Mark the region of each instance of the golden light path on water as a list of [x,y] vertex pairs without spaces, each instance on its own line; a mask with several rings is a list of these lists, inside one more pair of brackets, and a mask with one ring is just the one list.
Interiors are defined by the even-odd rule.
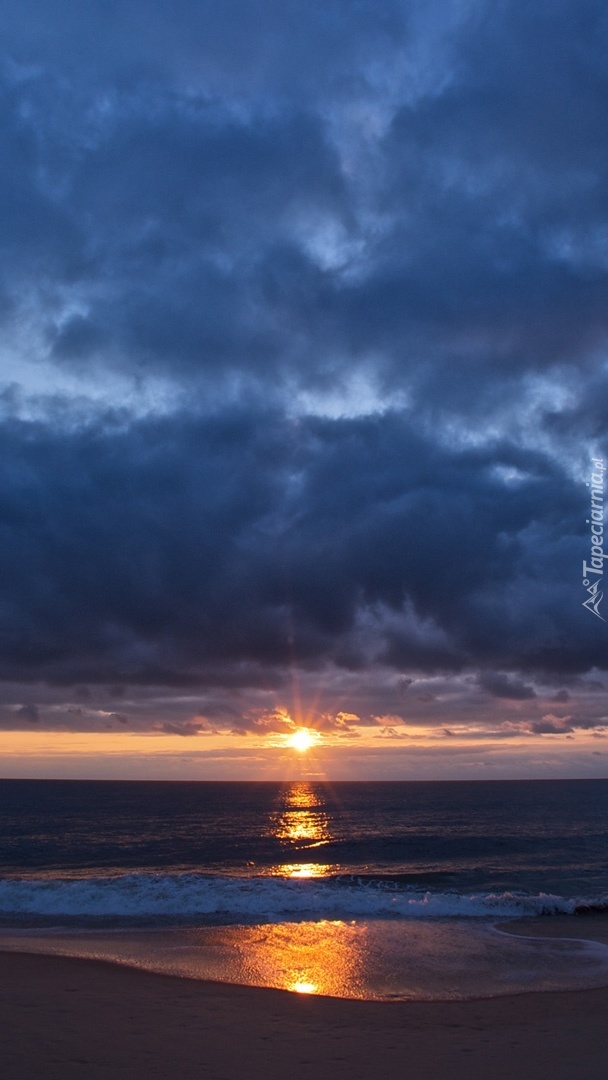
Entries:
[[[318,994],[343,997],[364,997],[360,975],[364,930],[353,922],[322,919],[317,921],[271,924],[253,927],[225,928],[218,932],[222,940],[221,953],[227,945],[235,968],[235,981],[270,986],[303,994]],[[293,855],[322,848],[334,840],[326,805],[317,787],[307,781],[289,783],[281,791],[279,808],[270,816],[267,834],[283,842],[287,854]],[[331,863],[292,859],[268,869],[268,876],[296,879],[321,879],[340,870]]]
[[[281,796],[283,806],[272,815],[269,823],[268,834],[284,843],[287,852],[294,853],[321,848],[335,839],[330,828],[330,820],[321,798],[313,785],[307,782],[294,782],[284,789]],[[268,872],[274,876],[297,878],[322,878],[340,869],[335,865],[313,861],[309,859],[300,861],[293,859],[273,867]]]
[[302,782],[290,784],[282,793],[282,807],[272,815],[269,824],[268,834],[289,844],[310,847],[319,847],[334,839],[330,830],[329,818],[320,797],[311,784]]
[[317,922],[288,923],[235,929],[234,935],[229,928],[223,932],[224,945],[230,948],[236,968],[235,981],[243,981],[251,985],[268,986],[300,993],[345,997],[364,997],[361,976],[361,963],[360,934],[354,924],[338,921],[321,920]]
[[306,879],[311,878],[320,878],[325,877],[335,868],[328,864],[304,863],[287,863],[279,866],[272,872],[277,876]]

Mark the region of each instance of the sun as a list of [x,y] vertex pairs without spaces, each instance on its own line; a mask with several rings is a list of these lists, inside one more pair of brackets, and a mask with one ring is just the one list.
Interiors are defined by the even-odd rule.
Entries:
[[300,728],[286,739],[286,745],[301,753],[305,753],[318,742],[318,734],[306,728]]
[[315,994],[318,988],[316,984],[310,981],[303,979],[301,979],[293,983],[294,984],[288,988],[295,992],[302,994]]

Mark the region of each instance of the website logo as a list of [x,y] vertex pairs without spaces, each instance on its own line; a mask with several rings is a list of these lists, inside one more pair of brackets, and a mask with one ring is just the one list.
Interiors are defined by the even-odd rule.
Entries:
[[608,553],[604,553],[603,547],[604,537],[604,479],[606,468],[603,458],[592,458],[593,471],[587,485],[590,489],[590,518],[585,521],[590,527],[590,540],[591,548],[590,563],[583,559],[583,585],[589,595],[583,602],[583,606],[603,621],[607,621],[599,610],[603,595],[604,560],[608,558]]

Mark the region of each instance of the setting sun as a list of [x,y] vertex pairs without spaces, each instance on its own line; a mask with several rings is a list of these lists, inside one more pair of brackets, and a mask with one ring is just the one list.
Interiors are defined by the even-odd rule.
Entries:
[[307,751],[318,742],[319,738],[318,734],[306,728],[300,728],[292,735],[287,738],[287,745],[301,753],[303,753]]
[[297,993],[306,994],[314,994],[317,990],[317,985],[312,982],[304,980],[297,980],[289,989]]

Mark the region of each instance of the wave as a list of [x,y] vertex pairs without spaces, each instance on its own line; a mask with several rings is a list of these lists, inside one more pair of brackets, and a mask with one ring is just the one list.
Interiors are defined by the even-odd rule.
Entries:
[[4,918],[47,917],[126,919],[166,918],[190,921],[212,919],[234,922],[278,922],[288,919],[398,918],[402,919],[493,916],[510,917],[556,914],[573,914],[608,909],[608,896],[592,899],[545,894],[438,891],[424,891],[389,881],[339,878],[320,880],[300,880],[280,878],[241,878],[214,876],[197,873],[168,874],[148,873],[129,873],[118,876],[77,879],[8,878],[0,881],[0,916]]

